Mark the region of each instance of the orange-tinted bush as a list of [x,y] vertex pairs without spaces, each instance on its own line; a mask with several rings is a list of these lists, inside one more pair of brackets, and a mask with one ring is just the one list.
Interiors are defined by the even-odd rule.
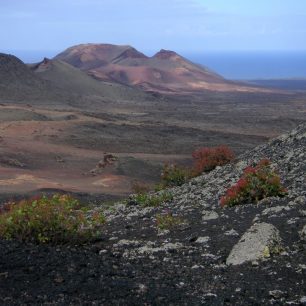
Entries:
[[221,198],[220,202],[221,206],[233,206],[246,203],[257,202],[267,197],[274,196],[285,196],[287,192],[285,188],[282,186],[279,175],[273,171],[270,167],[270,161],[266,159],[262,159],[256,166],[250,166],[245,169],[243,175],[236,184],[228,189],[225,195]]
[[222,166],[232,161],[235,157],[233,151],[227,146],[220,146],[216,147],[210,148],[207,147],[201,148],[193,152],[192,156],[194,160],[194,174],[197,175],[201,174],[203,172],[207,172],[213,170],[214,168],[218,166]]

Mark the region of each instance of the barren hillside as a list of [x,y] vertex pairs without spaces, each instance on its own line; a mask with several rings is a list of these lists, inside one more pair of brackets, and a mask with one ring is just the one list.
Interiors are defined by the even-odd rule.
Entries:
[[148,91],[167,93],[199,92],[204,90],[226,92],[226,91],[241,92],[269,92],[269,89],[261,89],[250,85],[235,83],[227,80],[213,72],[207,68],[193,63],[176,53],[172,51],[162,49],[152,57],[148,57],[138,51],[130,46],[121,46],[106,44],[83,44],[71,47],[56,56],[55,59],[61,60],[85,71],[90,75],[100,80],[136,86]]

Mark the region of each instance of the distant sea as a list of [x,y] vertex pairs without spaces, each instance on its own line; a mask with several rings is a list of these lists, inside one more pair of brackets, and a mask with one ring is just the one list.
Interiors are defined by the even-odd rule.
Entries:
[[192,61],[207,67],[223,76],[224,77],[230,79],[260,79],[283,78],[306,78],[306,51],[302,52],[225,52],[221,52],[202,54],[184,54],[185,57]]
[[[306,78],[306,51],[302,52],[232,52],[196,53],[190,53],[178,52],[182,55],[192,61],[207,67],[228,79],[236,79],[240,80],[245,79],[260,79],[283,78]],[[52,58],[62,50],[57,51],[13,51],[9,52],[1,51],[7,53],[12,53],[27,63],[39,62],[45,57]]]

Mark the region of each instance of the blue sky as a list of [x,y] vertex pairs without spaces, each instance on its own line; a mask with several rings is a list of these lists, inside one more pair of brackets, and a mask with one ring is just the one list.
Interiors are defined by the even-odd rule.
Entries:
[[6,51],[27,50],[57,52],[75,44],[91,42],[100,43],[129,44],[148,54],[152,53],[161,48],[170,49],[186,53],[210,51],[253,50],[279,50],[283,51],[294,50],[306,50],[306,0],[151,0],[0,0],[0,51]]

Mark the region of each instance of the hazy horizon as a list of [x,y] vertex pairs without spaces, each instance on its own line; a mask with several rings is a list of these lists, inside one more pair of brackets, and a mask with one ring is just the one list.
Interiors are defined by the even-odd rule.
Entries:
[[[177,52],[195,63],[205,66],[226,78],[231,79],[265,79],[306,78],[306,51],[208,51],[199,53],[186,52]],[[45,57],[52,58],[64,50],[42,50],[38,51],[32,50],[12,50],[12,53],[8,50],[2,50],[2,52],[12,54],[16,56],[26,63],[35,63],[39,62]],[[155,50],[148,51],[142,50],[138,50],[148,56],[152,56],[162,48],[158,48]]]

